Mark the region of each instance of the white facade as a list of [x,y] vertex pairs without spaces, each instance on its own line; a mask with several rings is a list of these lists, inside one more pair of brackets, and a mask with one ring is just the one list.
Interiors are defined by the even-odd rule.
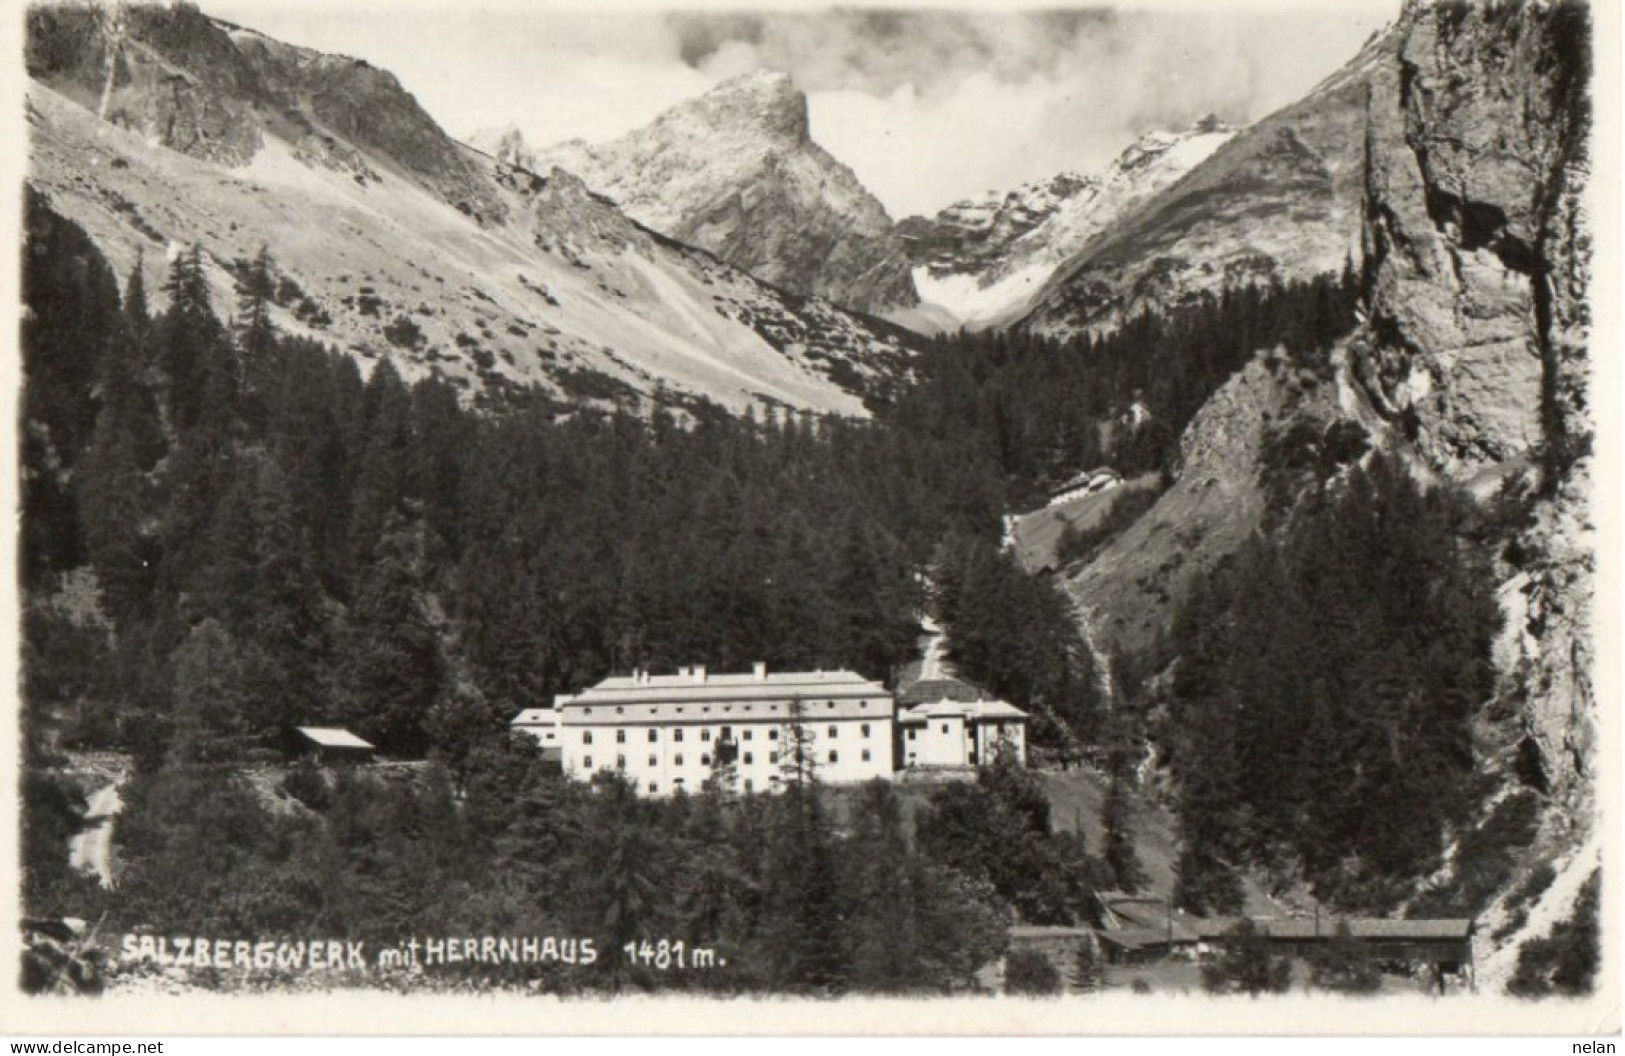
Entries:
[[781,784],[797,724],[813,756],[818,779],[829,784],[856,783],[893,774],[893,699],[882,686],[849,671],[772,673],[759,663],[751,673],[710,675],[703,667],[681,669],[675,676],[644,673],[609,678],[575,696],[559,696],[551,713],[533,708],[514,720],[513,727],[529,733],[544,747],[558,746],[565,773],[583,780],[600,771],[621,771],[643,795],[668,795],[679,789],[699,793],[720,758],[732,758],[739,791],[771,792]]
[[1018,763],[1025,764],[1025,713],[1002,701],[958,701],[945,699],[935,703],[923,704],[901,713],[898,719],[902,741],[902,759],[904,767],[961,767],[983,765],[992,761],[1002,745],[1010,751]]

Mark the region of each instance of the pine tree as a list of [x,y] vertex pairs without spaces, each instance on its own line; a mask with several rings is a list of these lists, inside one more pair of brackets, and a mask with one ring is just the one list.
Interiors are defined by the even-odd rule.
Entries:
[[174,725],[169,757],[172,763],[218,763],[238,760],[250,743],[250,727],[241,689],[241,666],[238,645],[222,625],[208,618],[191,629],[174,657]]
[[446,664],[441,645],[441,631],[428,606],[424,584],[422,525],[393,515],[385,523],[373,560],[363,575],[351,617],[344,675],[348,717],[366,737],[387,751],[420,758],[429,747],[423,726],[428,716],[447,688]]

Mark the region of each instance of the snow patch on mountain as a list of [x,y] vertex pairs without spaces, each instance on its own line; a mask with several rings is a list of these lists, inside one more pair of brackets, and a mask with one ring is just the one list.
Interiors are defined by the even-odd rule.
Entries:
[[931,219],[912,217],[899,225],[916,265],[913,277],[923,300],[947,313],[958,327],[981,328],[1002,325],[1018,317],[1056,270],[1120,217],[1173,183],[1205,160],[1234,135],[1234,130],[1210,115],[1183,132],[1155,131],[1143,135],[1096,176],[1065,173],[1000,194],[992,191],[948,206]]

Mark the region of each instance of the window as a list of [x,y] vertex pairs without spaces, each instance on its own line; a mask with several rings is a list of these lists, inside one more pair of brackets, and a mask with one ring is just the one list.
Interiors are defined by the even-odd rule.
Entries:
[[768,731],[770,741],[777,741],[779,732],[777,728],[773,728]]
[[658,757],[654,754],[650,754],[648,757],[648,765],[653,767],[658,765]]
[[861,725],[860,730],[862,737],[867,738],[871,736],[871,725],[866,723]]
[[673,730],[673,740],[678,743],[682,742],[684,738],[683,736],[684,732],[681,728]]
[[834,701],[827,702],[827,707],[830,709],[834,709],[835,705]]
[[753,731],[749,729],[743,730],[742,739],[748,741],[753,740]]
[[648,786],[648,791],[651,795],[658,793],[658,783],[651,781]]
[[651,728],[648,732],[648,741],[655,744],[658,740],[658,729]]
[[834,739],[838,737],[838,729],[835,725],[828,726],[828,734],[829,738]]
[[700,762],[702,766],[709,766],[711,762],[711,758],[709,754],[702,753],[700,757]]
[[623,770],[626,768],[626,758],[624,754],[616,756],[616,768]]
[[710,742],[712,738],[712,730],[708,727],[701,730],[701,738],[702,742]]
[[590,731],[584,731],[582,741],[583,745],[590,745],[593,743],[592,732]]
[[776,764],[779,759],[779,753],[775,751],[769,753],[769,762],[772,764]]
[[917,730],[913,729],[909,729],[907,732],[907,739],[912,741],[917,739]]
[[583,768],[589,770],[593,768],[593,762],[592,757],[589,755],[583,757]]
[[869,749],[863,749],[861,755],[862,761],[867,762],[871,761],[871,753]]
[[833,749],[829,751],[828,760],[832,764],[838,762],[838,752]]
[[674,764],[678,766],[683,765],[684,759],[683,754],[679,753],[674,756]]
[[621,729],[616,731],[616,739],[617,743],[626,743],[626,730]]
[[744,791],[748,792],[752,792],[754,788],[752,779],[746,779],[744,782]]
[[753,755],[750,751],[743,753],[743,763],[747,765],[753,763]]
[[950,727],[947,723],[943,724],[941,729],[943,734],[948,734],[950,731]]

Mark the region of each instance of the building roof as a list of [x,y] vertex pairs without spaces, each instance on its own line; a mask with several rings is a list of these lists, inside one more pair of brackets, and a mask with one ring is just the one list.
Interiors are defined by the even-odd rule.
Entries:
[[945,678],[921,679],[900,682],[897,698],[899,705],[908,706],[944,700],[971,701],[985,699],[987,695],[983,690],[961,679],[949,677]]
[[1089,935],[1093,929],[1080,926],[1061,926],[1016,924],[1008,927],[1008,935],[1014,939],[1036,939],[1047,938],[1080,937]]
[[1142,949],[1168,945],[1172,943],[1189,942],[1195,941],[1195,936],[1177,929],[1170,934],[1168,928],[1132,927],[1097,931],[1098,937],[1103,941],[1125,949]]
[[312,742],[322,747],[333,748],[345,748],[373,750],[373,745],[350,732],[341,728],[300,726],[296,728],[298,733]]
[[1121,481],[1122,477],[1117,471],[1108,467],[1097,467],[1097,468],[1081,472],[1063,482],[1050,488],[1050,494],[1059,494],[1078,488],[1088,486],[1103,478],[1117,481]]
[[1018,720],[1025,721],[1026,713],[1002,701],[982,700],[967,702],[948,700],[942,700],[934,703],[920,705],[899,714],[898,721],[904,723],[921,723],[937,717],[961,717],[971,722],[987,719]]
[[532,708],[523,710],[511,721],[510,725],[517,726],[543,726],[556,725],[558,716],[555,708]]
[[[1466,940],[1471,936],[1475,922],[1465,918],[1394,919],[1378,918],[1346,918],[1322,916],[1317,923],[1314,917],[1272,918],[1255,918],[1254,922],[1260,932],[1278,939],[1329,939],[1336,934],[1340,923],[1347,923],[1352,936],[1365,941]],[[1238,923],[1241,918],[1219,918],[1200,922],[1200,933],[1204,939],[1221,938]]]
[[681,668],[677,674],[659,675],[644,672],[610,677],[576,695],[556,698],[560,707],[697,701],[790,700],[803,697],[821,700],[887,696],[884,687],[849,670],[802,672],[767,672],[764,666],[747,673],[708,674],[704,668]]

